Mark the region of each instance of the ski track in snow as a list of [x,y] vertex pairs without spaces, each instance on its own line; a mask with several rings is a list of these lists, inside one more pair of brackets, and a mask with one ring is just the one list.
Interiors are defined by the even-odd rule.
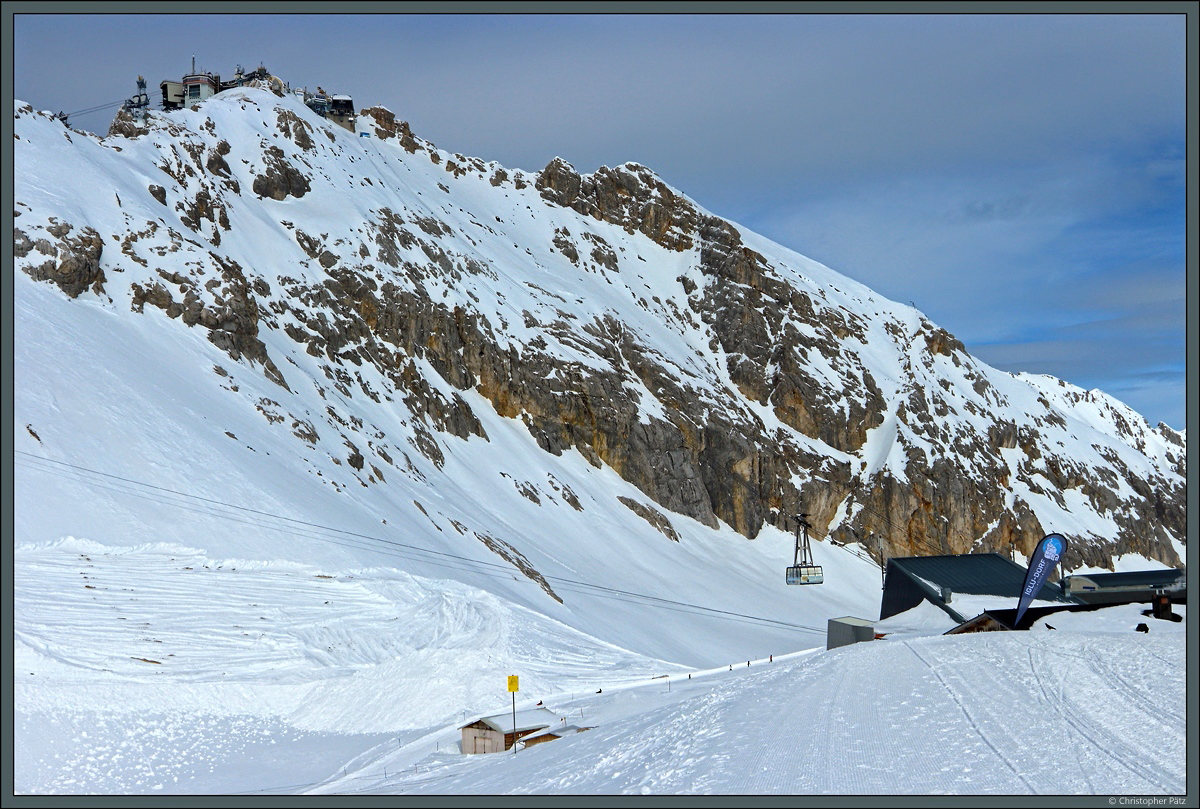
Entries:
[[[1061,633],[1044,639],[1024,633],[1004,634],[925,638],[854,646],[793,662],[716,674],[703,680],[673,682],[678,696],[669,704],[632,705],[631,692],[591,699],[590,711],[613,716],[593,731],[503,757],[433,755],[405,765],[393,759],[387,785],[360,776],[353,782],[336,781],[319,790],[399,793],[798,794],[1181,794],[1186,784],[1184,716],[1166,707],[1183,686],[1177,662],[1143,669],[1140,686],[1108,677],[1112,658],[1135,660],[1146,647],[1182,662],[1183,634],[1164,634],[1156,639],[1125,634],[1105,637]],[[1045,683],[1052,672],[1061,679],[1058,693]]]
[[[368,570],[333,575],[294,563],[212,559],[193,549],[167,543],[122,549],[72,538],[49,545],[17,547],[14,572],[16,705],[23,718],[17,732],[32,734],[32,742],[16,751],[19,792],[138,792],[161,789],[194,792],[246,788],[295,773],[296,783],[309,783],[321,760],[327,773],[366,741],[454,720],[462,711],[485,710],[493,701],[495,672],[521,671],[527,689],[575,687],[581,689],[678,668],[593,640],[566,626],[456,582],[423,580],[395,570]],[[272,767],[260,746],[285,742],[312,761],[306,768]],[[246,757],[261,762],[255,769],[237,764]]]

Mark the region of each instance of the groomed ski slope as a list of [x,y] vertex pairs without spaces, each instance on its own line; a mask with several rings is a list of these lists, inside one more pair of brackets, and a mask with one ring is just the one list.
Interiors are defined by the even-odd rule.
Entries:
[[[433,753],[410,764],[403,752],[384,754],[314,792],[676,794],[1181,794],[1186,790],[1183,634],[1155,624],[1151,634],[1047,631],[907,638],[860,645],[710,674],[705,678],[657,684],[548,705],[568,714],[580,706],[593,730],[507,755],[479,756]],[[1129,621],[1139,613],[1119,609]]]
[[[332,571],[291,563],[212,559],[199,551],[168,543],[124,549],[69,539],[17,549],[15,675],[17,793],[480,794],[518,793],[631,794],[1176,794],[1185,791],[1185,624],[1147,619],[1137,604],[1084,614],[1053,616],[1028,632],[944,637],[949,618],[927,605],[879,624],[887,639],[826,652],[821,647],[697,671],[624,651],[511,603],[452,581],[423,579],[390,568]],[[520,708],[540,701],[568,721],[594,729],[508,755],[462,755],[459,726],[509,707],[505,676],[521,676]],[[1148,635],[1132,631],[1142,621],[1152,626]]]

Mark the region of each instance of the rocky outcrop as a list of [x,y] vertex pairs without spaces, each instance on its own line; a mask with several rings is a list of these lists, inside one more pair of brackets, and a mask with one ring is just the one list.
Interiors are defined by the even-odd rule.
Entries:
[[648,169],[633,163],[612,169],[604,167],[585,177],[578,174],[570,164],[556,157],[538,175],[535,186],[547,201],[622,227],[631,233],[640,232],[661,245],[673,250],[682,251],[691,248],[698,214],[690,202],[675,193]]
[[265,168],[263,173],[256,176],[253,182],[252,189],[256,195],[281,201],[290,196],[298,198],[303,197],[310,189],[309,179],[292,164],[278,147],[272,146],[264,150],[263,157]]
[[[133,311],[142,312],[146,303],[158,308],[172,318],[179,318],[188,326],[198,325],[207,330],[208,339],[235,360],[244,358],[261,365],[267,377],[285,389],[290,389],[285,379],[268,354],[265,346],[259,337],[260,313],[251,285],[237,261],[209,253],[209,258],[220,275],[220,281],[212,279],[211,289],[202,290],[196,279],[179,273],[159,273],[163,280],[149,285],[131,283],[131,304]],[[253,283],[263,289],[265,282],[258,280]],[[172,287],[178,291],[180,299],[176,300]],[[211,302],[206,301],[208,294],[212,294]]]
[[103,250],[103,239],[92,227],[84,227],[72,236],[73,225],[53,221],[44,231],[52,239],[42,238],[31,240],[28,234],[19,228],[14,228],[14,254],[17,259],[27,259],[18,263],[22,270],[35,280],[52,282],[73,299],[89,289],[98,294],[104,291],[105,275],[100,263]]
[[618,500],[629,509],[648,522],[672,541],[679,542],[680,538],[668,518],[656,509],[624,496],[619,496]]
[[394,113],[381,106],[375,106],[362,110],[361,115],[370,116],[375,123],[374,130],[375,137],[385,141],[391,138],[397,138],[401,146],[409,153],[416,152],[420,146],[417,140],[413,135],[407,122],[396,119]]
[[125,108],[121,108],[111,123],[107,132],[107,138],[116,136],[133,139],[147,134],[151,128],[144,114],[134,112]]
[[281,109],[277,110],[277,127],[284,137],[295,143],[304,151],[311,151],[316,147],[312,138],[313,127],[290,110]]
[[523,554],[509,543],[501,539],[496,538],[486,533],[474,532],[475,537],[490,550],[518,569],[528,578],[538,584],[546,594],[561,604],[563,600],[553,589],[542,574],[535,568]]

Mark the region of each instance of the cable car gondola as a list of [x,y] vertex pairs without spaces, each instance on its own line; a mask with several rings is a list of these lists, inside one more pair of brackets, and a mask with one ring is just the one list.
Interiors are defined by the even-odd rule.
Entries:
[[808,512],[797,515],[796,542],[794,564],[786,569],[786,584],[791,585],[823,584],[823,568],[815,564],[811,552],[808,531],[811,527],[807,520]]

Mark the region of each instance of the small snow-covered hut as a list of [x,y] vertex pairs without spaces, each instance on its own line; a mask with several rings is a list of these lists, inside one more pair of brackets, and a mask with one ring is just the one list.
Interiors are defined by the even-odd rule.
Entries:
[[510,749],[515,742],[538,731],[557,725],[560,719],[557,715],[545,708],[537,708],[529,710],[516,711],[514,728],[514,713],[502,713],[483,717],[460,728],[462,733],[462,752],[468,754],[502,752]]

